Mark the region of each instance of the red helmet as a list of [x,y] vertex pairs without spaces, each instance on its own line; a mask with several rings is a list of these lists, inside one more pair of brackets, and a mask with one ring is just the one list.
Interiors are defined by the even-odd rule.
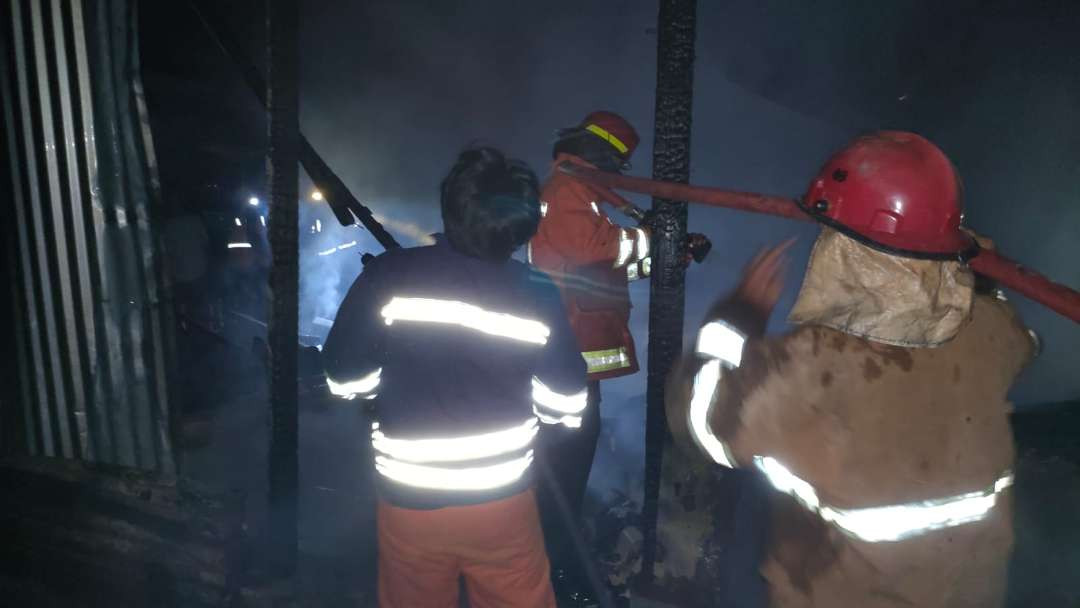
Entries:
[[882,131],[857,138],[828,161],[811,184],[801,204],[804,210],[816,219],[867,245],[892,254],[925,259],[966,259],[978,252],[974,240],[960,229],[963,213],[961,198],[962,188],[958,175],[947,156],[931,142],[913,133],[897,131]]
[[618,114],[606,111],[598,111],[589,113],[581,123],[581,127],[605,140],[611,144],[624,159],[629,159],[640,141],[639,136],[631,124]]

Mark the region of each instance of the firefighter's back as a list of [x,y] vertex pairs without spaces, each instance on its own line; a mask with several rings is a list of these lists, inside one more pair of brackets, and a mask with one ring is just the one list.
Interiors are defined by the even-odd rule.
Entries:
[[745,459],[767,444],[774,484],[796,477],[813,489],[821,517],[791,495],[775,494],[771,555],[764,569],[772,588],[774,606],[993,606],[1002,603],[1006,568],[1012,540],[1009,491],[1014,454],[1005,393],[1032,350],[1028,335],[1006,303],[987,297],[976,297],[969,321],[952,340],[936,348],[907,348],[883,345],[823,327],[810,326],[749,346],[742,366],[748,373],[730,389],[744,392],[740,429],[732,443],[736,457]]

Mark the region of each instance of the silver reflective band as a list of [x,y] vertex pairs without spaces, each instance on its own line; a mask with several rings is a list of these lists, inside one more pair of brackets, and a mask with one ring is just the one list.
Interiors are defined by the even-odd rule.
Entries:
[[587,373],[596,373],[628,367],[630,366],[630,359],[625,347],[618,347],[620,348],[583,352],[582,355],[587,365]]
[[473,305],[457,301],[421,298],[395,297],[382,309],[381,313],[387,325],[400,321],[428,322],[457,325],[492,335],[541,345],[546,344],[550,331],[548,327],[540,322],[502,313],[488,311]]
[[544,201],[540,201],[540,213],[542,218],[546,217],[548,209],[548,203]]
[[627,277],[628,281],[633,281],[639,278],[638,264],[629,264],[627,267]]
[[377,428],[373,428],[372,437],[373,447],[379,452],[395,460],[415,463],[464,461],[491,457],[516,452],[529,446],[538,431],[537,419],[531,417],[524,422],[507,429],[487,433],[449,438],[408,439],[388,437]]
[[633,229],[637,232],[637,254],[636,261],[642,260],[649,256],[649,235],[644,229],[640,228]]
[[743,347],[746,340],[745,336],[723,321],[714,321],[705,325],[699,332],[696,350],[698,354],[718,359],[732,367],[740,366]]
[[327,380],[328,387],[332,394],[349,399],[356,397],[359,394],[369,393],[375,390],[379,385],[382,368],[378,368],[373,372],[367,375],[357,379],[342,382],[338,382],[332,379],[328,375]]
[[618,268],[624,266],[630,259],[634,250],[634,238],[628,234],[628,230],[620,229],[619,234],[619,248],[617,257],[613,267]]
[[564,415],[551,415],[542,411],[538,406],[534,405],[534,412],[537,418],[543,423],[551,425],[556,425],[561,424],[570,428],[579,428],[582,423],[582,416],[568,414]]
[[991,487],[984,490],[955,496],[896,505],[855,509],[841,509],[821,504],[815,490],[810,484],[794,475],[774,458],[754,456],[754,462],[776,489],[792,496],[807,508],[853,537],[866,542],[894,542],[932,531],[980,521],[986,517],[996,504],[998,495],[1013,484],[1014,478],[1011,472],[1006,472]]
[[600,211],[596,202],[592,201],[590,204],[591,208],[596,215],[600,215]]
[[587,389],[583,389],[577,393],[570,395],[561,394],[553,391],[537,378],[533,376],[532,383],[532,398],[535,403],[546,408],[562,414],[579,414],[587,407]]
[[717,463],[730,468],[735,468],[735,462],[727,446],[714,435],[709,425],[709,415],[715,389],[720,377],[721,367],[721,361],[714,359],[706,362],[694,377],[689,413],[689,424],[692,436],[702,449]]
[[248,242],[231,242],[227,244],[227,249],[246,248],[252,248],[252,244]]
[[519,480],[533,461],[533,451],[529,450],[525,455],[506,462],[488,466],[468,467],[437,467],[392,460],[384,456],[375,456],[376,470],[383,475],[400,483],[420,488],[440,490],[479,491],[488,490],[507,485]]
[[651,275],[651,256],[644,258],[641,262],[642,268],[642,272],[643,276],[647,277]]

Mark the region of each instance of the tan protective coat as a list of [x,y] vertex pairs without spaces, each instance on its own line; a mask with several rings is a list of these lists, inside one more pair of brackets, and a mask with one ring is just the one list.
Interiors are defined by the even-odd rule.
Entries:
[[[822,501],[839,508],[871,507],[947,497],[984,489],[1014,465],[1014,451],[1005,394],[1017,373],[1032,354],[1032,343],[1009,305],[992,297],[975,296],[970,321],[962,326],[954,339],[936,348],[908,348],[880,344],[824,327],[804,326],[786,335],[747,342],[741,366],[721,377],[711,410],[710,425],[718,437],[729,444],[738,463],[746,467],[754,455],[774,457],[815,487]],[[769,582],[772,606],[846,608],[999,606],[1003,604],[1007,564],[1012,545],[1011,490],[1006,490],[988,519],[895,542],[870,543],[850,538],[782,493],[773,496],[773,526],[768,558],[761,570]],[[686,438],[686,409],[697,364],[689,355],[673,370],[668,391],[668,416],[677,438]]]

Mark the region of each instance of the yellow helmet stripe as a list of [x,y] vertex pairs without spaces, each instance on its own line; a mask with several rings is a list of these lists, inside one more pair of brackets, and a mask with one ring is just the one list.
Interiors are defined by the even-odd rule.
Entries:
[[586,130],[598,136],[612,144],[621,154],[626,154],[629,150],[628,146],[615,136],[606,130],[594,124],[590,124],[585,127]]

